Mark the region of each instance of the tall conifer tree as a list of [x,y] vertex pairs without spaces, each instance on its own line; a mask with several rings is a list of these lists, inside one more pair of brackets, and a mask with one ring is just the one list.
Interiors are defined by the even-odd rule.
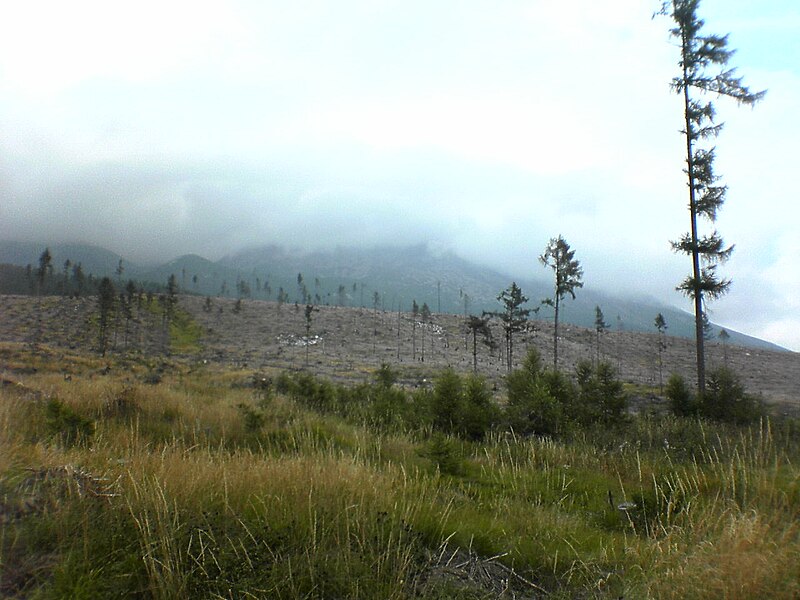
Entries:
[[753,105],[763,97],[765,92],[752,93],[726,64],[735,51],[727,49],[728,36],[704,35],[700,32],[705,23],[696,15],[700,0],[671,0],[663,3],[660,13],[672,19],[676,25],[669,32],[678,42],[680,50],[679,73],[672,81],[671,88],[682,97],[684,106],[684,128],[682,132],[685,138],[690,220],[690,231],[672,243],[674,251],[690,255],[692,262],[692,273],[676,288],[694,300],[697,374],[698,393],[702,395],[705,389],[705,368],[703,322],[704,302],[721,296],[727,292],[731,282],[717,274],[716,267],[730,257],[734,246],[726,246],[718,232],[700,233],[697,219],[702,218],[713,224],[725,198],[727,187],[719,183],[719,178],[714,171],[715,148],[703,146],[702,141],[717,137],[723,126],[715,120],[716,112],[713,104],[702,99],[708,94],[731,97],[740,104]]
[[99,343],[101,355],[105,357],[108,340],[108,335],[109,323],[115,311],[116,293],[113,283],[109,277],[103,277],[98,287],[98,297],[97,302],[99,314],[98,324],[99,326]]
[[494,347],[494,343],[489,325],[489,316],[485,315],[480,317],[471,314],[467,319],[465,323],[468,335],[471,333],[472,337],[473,372],[477,373],[478,368],[477,349],[478,336],[480,335],[484,344],[490,347]]
[[599,305],[596,305],[595,310],[595,319],[596,343],[596,365],[599,365],[600,359],[601,335],[607,330],[609,326],[604,320],[604,315]]
[[654,324],[658,332],[658,355],[659,377],[659,385],[661,393],[663,393],[663,353],[666,348],[666,331],[668,327],[665,319],[662,313],[659,312],[655,318]]
[[543,304],[551,305],[554,309],[554,371],[558,371],[558,338],[559,316],[561,302],[568,293],[575,299],[575,288],[583,287],[582,277],[583,271],[579,262],[574,258],[575,252],[561,235],[556,238],[551,238],[544,252],[539,258],[540,262],[553,270],[555,278],[554,297],[543,300]]

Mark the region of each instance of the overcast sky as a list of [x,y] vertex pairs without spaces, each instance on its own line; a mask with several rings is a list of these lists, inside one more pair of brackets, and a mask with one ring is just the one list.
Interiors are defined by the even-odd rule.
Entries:
[[[214,259],[247,245],[276,243],[301,248],[427,242],[492,265],[516,277],[546,276],[536,260],[550,237],[562,234],[576,250],[588,285],[616,292],[635,290],[691,310],[674,289],[689,269],[689,260],[671,253],[669,242],[688,229],[680,99],[668,90],[679,60],[664,17],[652,19],[658,0],[533,0],[141,1],[30,1],[5,3],[0,21],[0,239],[95,242],[137,261],[154,261],[192,252]],[[703,0],[700,9],[708,33],[730,33],[733,62],[753,90],[768,88],[767,98],[753,110],[720,99],[716,105],[726,126],[718,141],[717,170],[730,190],[717,227],[737,249],[723,273],[735,280],[730,295],[710,305],[712,321],[800,351],[800,203],[798,199],[800,120],[800,4],[795,0]]]

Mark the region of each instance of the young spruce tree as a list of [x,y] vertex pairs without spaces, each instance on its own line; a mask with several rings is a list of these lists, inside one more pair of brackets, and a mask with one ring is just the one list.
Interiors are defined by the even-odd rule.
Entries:
[[690,231],[672,244],[674,251],[691,255],[692,273],[676,288],[694,300],[695,318],[697,378],[698,393],[702,395],[705,389],[705,366],[703,324],[704,302],[722,296],[730,287],[730,280],[720,278],[716,271],[717,266],[727,260],[733,250],[733,246],[726,246],[719,234],[714,230],[704,235],[699,232],[698,219],[703,218],[713,224],[725,198],[727,187],[719,183],[719,178],[714,172],[715,148],[702,146],[701,142],[718,135],[724,125],[715,121],[715,109],[713,104],[702,99],[708,94],[731,97],[740,104],[753,105],[763,97],[765,92],[751,93],[735,75],[735,70],[726,66],[734,51],[727,48],[727,36],[700,34],[705,23],[696,16],[700,0],[668,0],[663,3],[660,13],[672,19],[676,25],[669,32],[678,42],[681,55],[679,63],[680,73],[672,79],[671,88],[683,98],[684,110],[684,129],[689,197]]

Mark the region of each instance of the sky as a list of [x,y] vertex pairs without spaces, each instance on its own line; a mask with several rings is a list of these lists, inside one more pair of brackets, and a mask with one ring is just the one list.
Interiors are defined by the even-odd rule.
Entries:
[[[692,305],[674,289],[691,268],[688,258],[671,253],[670,243],[688,230],[681,99],[668,88],[678,69],[678,50],[669,36],[670,20],[655,16],[659,0],[518,0],[156,1],[29,1],[4,3],[0,25],[0,239],[92,242],[139,262],[167,260],[189,252],[216,259],[247,246],[273,244],[302,249],[360,245],[429,243],[521,278],[547,277],[537,259],[550,238],[563,234],[583,265],[585,285],[612,292],[648,295],[689,311]],[[753,90],[768,89],[767,97],[753,109],[711,97],[725,126],[717,141],[717,172],[730,190],[715,226],[736,251],[721,272],[734,281],[729,295],[709,305],[711,321],[800,351],[800,214],[797,141],[800,137],[800,10],[798,0],[702,0],[699,11],[707,33],[730,33],[731,63]]]

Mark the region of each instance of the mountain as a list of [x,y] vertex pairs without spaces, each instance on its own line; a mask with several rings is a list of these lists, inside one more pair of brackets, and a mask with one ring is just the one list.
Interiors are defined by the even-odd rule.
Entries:
[[426,302],[434,312],[463,313],[466,298],[467,310],[474,311],[496,306],[494,300],[500,290],[510,283],[497,272],[479,267],[451,253],[436,253],[421,245],[415,246],[393,247],[388,246],[367,249],[345,248],[307,253],[290,253],[275,247],[247,250],[224,258],[220,262],[243,273],[260,274],[276,289],[275,283],[287,291],[292,301],[302,299],[297,275],[302,275],[308,294],[315,300],[318,293],[322,302],[339,303],[339,285],[344,287],[345,303],[352,306],[373,307],[376,291],[379,297],[380,306],[388,310],[409,310],[413,299],[421,306]]
[[79,263],[86,274],[92,273],[97,276],[104,275],[113,275],[119,265],[119,261],[123,260],[124,277],[138,278],[142,269],[137,265],[130,263],[121,256],[104,248],[87,244],[70,243],[62,244],[50,244],[30,242],[4,241],[0,240],[0,263],[24,266],[29,264],[38,269],[39,259],[45,248],[49,247],[52,259],[53,272],[62,273],[64,263],[68,258],[73,265]]
[[237,271],[231,269],[195,254],[187,254],[161,265],[148,269],[142,274],[142,280],[165,283],[171,275],[175,275],[178,284],[184,291],[208,295],[217,295],[221,293],[221,287],[224,282],[230,294],[235,294],[235,284],[237,280]]
[[[275,245],[244,249],[215,262],[194,254],[184,255],[160,266],[145,267],[131,263],[113,252],[95,246],[76,244],[56,244],[50,246],[56,274],[66,258],[82,263],[85,273],[113,276],[121,259],[125,270],[122,278],[163,284],[173,274],[185,292],[207,295],[224,295],[234,297],[243,292],[253,298],[276,300],[281,289],[290,303],[306,301],[310,303],[373,307],[377,296],[378,305],[383,309],[409,311],[414,300],[421,306],[426,302],[431,311],[458,314],[477,314],[501,309],[496,297],[511,284],[512,278],[494,269],[468,261],[448,251],[441,251],[425,245],[360,248],[340,247],[333,250],[308,252],[292,251]],[[623,329],[654,333],[654,317],[660,312],[667,322],[669,335],[690,338],[694,337],[694,316],[651,298],[607,294],[588,286],[577,291],[576,299],[567,298],[562,305],[561,321],[589,328],[594,328],[596,306],[600,307],[611,330]],[[37,266],[44,244],[13,242],[0,242],[0,263]],[[539,307],[541,300],[552,295],[552,282],[543,278],[524,277],[515,279],[533,308]],[[774,344],[727,329],[730,339],[728,343],[776,350],[784,350]],[[550,307],[542,306],[534,319],[551,319],[554,313]],[[722,328],[713,324],[711,334],[715,339]]]
[[[219,263],[234,269],[243,277],[269,281],[274,294],[276,283],[288,291],[290,301],[300,300],[297,279],[299,273],[313,302],[318,288],[322,290],[320,301],[332,304],[337,303],[337,288],[344,285],[347,305],[372,307],[376,291],[379,295],[380,306],[388,310],[408,310],[413,299],[420,305],[426,302],[432,311],[460,314],[499,310],[498,294],[511,284],[512,278],[492,268],[472,263],[450,252],[437,251],[425,245],[395,247],[385,246],[370,249],[340,248],[331,251],[291,252],[276,246],[247,249],[223,258]],[[562,322],[594,328],[596,306],[600,306],[611,329],[626,329],[653,333],[655,316],[660,312],[665,317],[670,335],[690,338],[694,337],[694,315],[651,298],[613,296],[588,287],[577,290],[576,300],[568,299],[562,304]],[[551,296],[553,283],[547,279],[516,278],[532,309],[538,307],[542,299]],[[727,329],[732,344],[783,350],[778,345]],[[535,318],[553,319],[553,310],[544,305]],[[722,328],[712,324],[711,337],[716,338]]]

